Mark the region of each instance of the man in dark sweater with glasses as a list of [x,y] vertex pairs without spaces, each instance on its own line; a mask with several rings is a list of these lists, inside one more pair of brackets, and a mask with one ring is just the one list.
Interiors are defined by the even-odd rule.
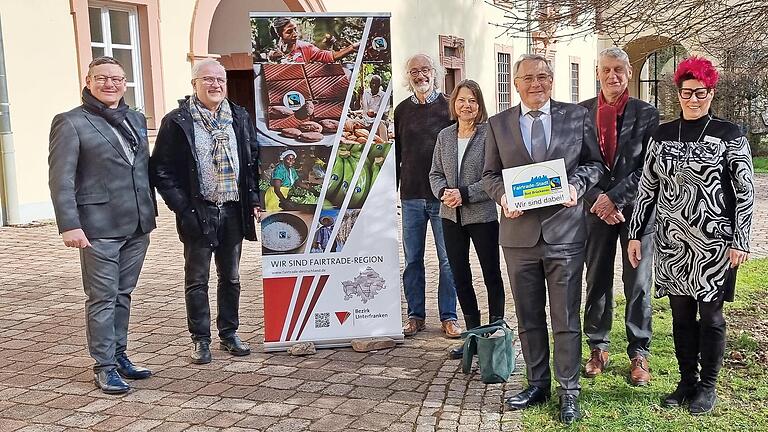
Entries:
[[449,338],[459,338],[462,329],[458,326],[456,308],[456,291],[445,249],[439,212],[440,202],[432,193],[428,177],[437,136],[440,131],[451,124],[447,97],[438,91],[438,83],[442,82],[443,70],[426,54],[417,54],[407,59],[405,73],[406,81],[413,94],[396,106],[394,114],[396,142],[395,141],[397,175],[400,192],[402,212],[403,245],[405,256],[405,269],[403,275],[403,285],[408,307],[408,319],[403,329],[404,336],[412,336],[425,328],[426,309],[425,304],[425,275],[424,258],[427,222],[431,225],[439,261],[438,306],[442,331]]

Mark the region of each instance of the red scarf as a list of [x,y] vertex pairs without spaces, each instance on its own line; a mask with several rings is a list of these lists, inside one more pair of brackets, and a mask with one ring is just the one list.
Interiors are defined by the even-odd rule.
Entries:
[[606,164],[609,168],[613,168],[614,161],[618,144],[617,117],[622,115],[630,97],[627,88],[618,99],[613,103],[608,103],[601,91],[598,96],[597,127],[601,153]]

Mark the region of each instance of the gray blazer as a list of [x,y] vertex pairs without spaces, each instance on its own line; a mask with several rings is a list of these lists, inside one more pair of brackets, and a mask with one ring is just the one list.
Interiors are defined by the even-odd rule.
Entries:
[[458,125],[454,124],[442,130],[438,135],[429,176],[431,188],[435,196],[440,199],[445,188],[459,189],[462,197],[462,205],[457,210],[442,204],[440,210],[440,216],[454,222],[458,221],[456,210],[460,211],[461,225],[490,222],[497,220],[498,216],[496,205],[483,189],[482,180],[487,123],[477,124],[476,131],[468,143],[459,170],[458,151]]
[[[574,104],[562,103],[551,100],[552,129],[550,141],[546,156],[548,160],[564,158],[569,184],[574,186],[580,201],[584,193],[596,184],[605,171],[597,142],[594,122],[586,108]],[[580,202],[576,206],[567,208],[559,204],[525,211],[519,218],[511,219],[501,215],[499,243],[504,247],[533,247],[542,237],[548,244],[583,243],[586,238],[585,216]],[[490,118],[486,141],[483,186],[488,193],[499,205],[505,192],[502,175],[502,169],[534,163],[525,145],[520,130],[520,104]]]
[[59,232],[82,228],[88,238],[100,238],[129,236],[139,228],[145,234],[155,228],[156,207],[148,173],[149,153],[145,117],[136,111],[129,111],[127,119],[138,136],[141,143],[132,166],[129,161],[115,133],[105,119],[87,111],[82,106],[55,116],[51,126],[49,141],[49,186]]

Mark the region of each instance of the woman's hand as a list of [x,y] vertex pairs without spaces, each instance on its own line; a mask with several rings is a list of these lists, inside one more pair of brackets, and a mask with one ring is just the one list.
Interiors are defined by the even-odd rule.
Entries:
[[640,240],[629,240],[627,248],[628,258],[633,268],[637,268],[642,258],[641,249],[641,245],[642,245]]
[[451,208],[456,208],[462,205],[462,200],[461,195],[458,189],[445,189],[441,198],[443,203],[447,206]]
[[747,252],[732,248],[729,248],[729,252],[730,268],[736,268],[738,267],[749,259],[749,253]]

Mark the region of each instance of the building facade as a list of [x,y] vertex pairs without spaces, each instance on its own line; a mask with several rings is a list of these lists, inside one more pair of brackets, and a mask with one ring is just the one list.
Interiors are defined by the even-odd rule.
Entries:
[[349,0],[26,0],[0,2],[0,55],[0,128],[0,219],[5,226],[53,218],[53,210],[47,186],[48,131],[52,117],[79,104],[88,64],[95,55],[113,55],[125,65],[128,85],[126,101],[147,116],[150,136],[154,135],[164,114],[176,107],[178,99],[190,93],[191,64],[197,59],[219,56],[232,74],[248,66],[241,61],[251,54],[249,12],[387,12],[391,13],[394,103],[408,96],[402,72],[406,57],[418,52],[430,54],[446,68],[445,90],[450,91],[461,79],[472,78],[481,85],[491,115],[519,102],[512,80],[512,63],[529,49],[546,54],[552,61],[555,72],[554,99],[570,102],[595,96],[595,58],[597,39],[591,38],[543,47],[523,39],[504,36],[499,24],[504,21],[503,12],[483,0],[396,0],[375,3]]

